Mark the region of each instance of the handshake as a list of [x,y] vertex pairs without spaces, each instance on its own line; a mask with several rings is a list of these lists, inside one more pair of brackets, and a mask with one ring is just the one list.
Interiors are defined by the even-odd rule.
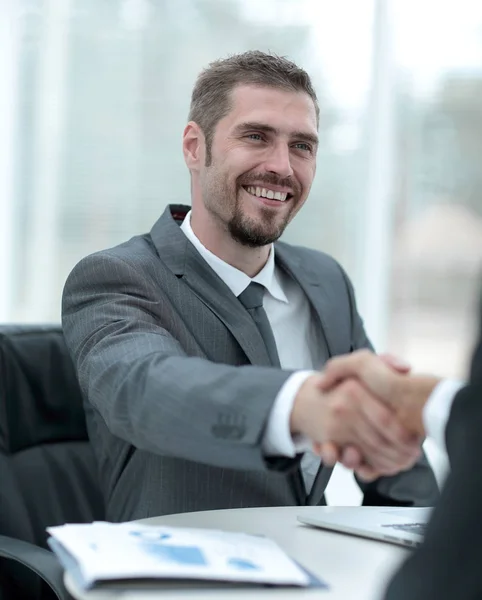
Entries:
[[369,481],[384,475],[392,475],[412,467],[420,456],[424,434],[423,409],[428,398],[440,380],[432,376],[412,376],[408,365],[390,355],[378,356],[367,350],[363,350],[332,359],[327,363],[323,372],[312,375],[304,383],[297,394],[291,415],[290,426],[292,434],[302,434],[313,442],[313,449],[329,467],[338,461],[356,472],[360,478]]

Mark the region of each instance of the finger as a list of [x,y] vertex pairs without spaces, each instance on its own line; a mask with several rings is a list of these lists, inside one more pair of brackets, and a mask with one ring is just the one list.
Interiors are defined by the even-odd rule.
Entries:
[[332,442],[328,441],[320,444],[316,444],[313,446],[317,447],[315,451],[320,457],[323,463],[327,466],[333,466],[337,463],[339,459],[340,453],[337,446]]
[[377,356],[366,350],[355,352],[349,355],[337,357],[329,360],[323,372],[323,377],[320,383],[320,387],[324,390],[329,389],[338,383],[349,378],[357,378],[374,394],[390,404],[395,404],[396,394],[400,376],[389,367]]
[[356,474],[358,478],[366,482],[371,482],[377,479],[383,475],[377,471],[372,467],[368,465],[364,464],[356,470]]
[[[395,417],[391,411],[374,399],[360,386],[357,390],[357,407],[359,411],[359,417],[356,427],[356,433],[360,449],[366,462],[376,469],[388,473],[398,472],[417,460],[420,452],[418,445],[406,442],[407,436],[405,431],[396,421]],[[400,436],[395,439],[391,436]]]
[[[410,364],[399,357],[388,353],[383,353],[378,355],[377,355],[384,364],[391,369],[399,374],[406,375],[411,372],[412,368]],[[339,380],[334,381],[332,376],[327,376],[326,371],[322,373],[323,377],[320,381],[319,386],[321,390],[326,391],[341,381]]]
[[346,467],[346,468],[354,470],[360,467],[363,463],[363,459],[360,450],[353,446],[347,446],[340,452],[337,446],[331,442],[326,442],[321,444],[317,443],[314,444],[314,451],[321,459],[326,466],[333,467],[338,461]]
[[360,392],[360,401],[359,408],[365,417],[377,431],[385,441],[387,445],[402,453],[412,455],[419,449],[420,441],[417,435],[409,431],[401,425],[393,412],[387,407],[364,391]]
[[355,470],[359,468],[363,463],[363,459],[361,451],[357,447],[350,445],[344,448],[339,459],[339,461],[347,468]]
[[399,357],[388,353],[384,353],[378,355],[381,360],[388,366],[394,370],[401,374],[408,374],[411,370],[411,365]]
[[414,464],[420,456],[421,451],[418,445],[400,448],[392,445],[391,441],[383,436],[374,428],[371,425],[367,426],[362,426],[359,428],[360,444],[364,458],[371,466],[387,475],[396,473],[406,469]]
[[383,474],[388,474],[402,468],[406,463],[406,457],[402,459],[398,453],[387,447],[386,442],[374,428],[365,419],[360,419],[357,424],[356,435],[356,439],[354,443],[358,447],[364,462]]
[[[332,391],[328,393],[332,400],[332,412],[333,424],[329,436],[337,442],[342,447],[349,445],[356,447],[361,453],[365,462],[369,462],[373,467],[379,470],[393,470],[400,461],[398,456],[385,456],[388,443],[379,431],[380,425],[374,418],[374,423],[365,415],[362,409],[366,404],[377,403],[358,381],[351,379],[339,385]],[[383,407],[389,414],[389,410]],[[369,409],[366,414],[370,415]]]
[[346,356],[340,356],[329,360],[323,373],[323,387],[330,387],[349,378],[355,378],[362,382],[366,389],[391,407],[396,408],[402,386],[405,378],[395,372],[382,361],[380,357],[367,350],[362,350]]

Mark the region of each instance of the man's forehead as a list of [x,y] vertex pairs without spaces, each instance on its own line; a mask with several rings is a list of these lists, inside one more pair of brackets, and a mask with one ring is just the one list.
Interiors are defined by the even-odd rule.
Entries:
[[263,86],[240,84],[234,88],[231,94],[231,110],[228,116],[231,122],[236,121],[244,121],[249,116],[249,121],[261,122],[266,117],[274,118],[278,116],[284,118],[289,114],[292,118],[305,121],[306,125],[312,124],[316,132],[317,126],[316,111],[312,98],[306,93],[302,91],[286,90],[278,88]]

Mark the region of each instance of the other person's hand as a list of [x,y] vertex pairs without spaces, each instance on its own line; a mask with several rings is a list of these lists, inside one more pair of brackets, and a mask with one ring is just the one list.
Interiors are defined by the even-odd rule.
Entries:
[[393,410],[381,402],[355,378],[346,377],[343,381],[338,380],[327,388],[324,383],[325,375],[320,373],[308,378],[298,392],[292,411],[290,425],[293,434],[303,434],[313,441],[315,448],[322,448],[322,444],[332,443],[338,448],[356,448],[361,454],[365,462],[377,473],[384,475],[390,475],[411,467],[421,454],[419,438],[400,424]]
[[[368,351],[359,351],[349,355],[332,359],[327,364],[324,371],[323,389],[330,390],[346,378],[354,377],[394,411],[401,424],[416,435],[421,442],[424,435],[423,408],[431,393],[440,380],[432,376],[408,376],[405,363],[390,355],[377,356]],[[340,446],[332,440],[321,444],[314,444],[314,450],[327,465],[333,465],[338,461],[347,467],[355,470],[360,477],[367,480],[372,480],[383,474],[364,458],[362,449],[353,445]]]

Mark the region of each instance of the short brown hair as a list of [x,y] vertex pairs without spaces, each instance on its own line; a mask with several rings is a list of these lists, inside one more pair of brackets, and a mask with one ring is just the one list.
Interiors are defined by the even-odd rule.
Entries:
[[206,165],[211,163],[211,149],[216,125],[230,110],[230,95],[233,89],[239,84],[264,86],[293,91],[299,91],[307,93],[314,103],[317,121],[319,117],[319,109],[317,97],[308,73],[287,58],[258,51],[249,51],[241,54],[237,54],[210,63],[208,67],[201,72],[196,81],[192,94],[189,116],[189,120],[197,123],[203,131],[206,141]]

